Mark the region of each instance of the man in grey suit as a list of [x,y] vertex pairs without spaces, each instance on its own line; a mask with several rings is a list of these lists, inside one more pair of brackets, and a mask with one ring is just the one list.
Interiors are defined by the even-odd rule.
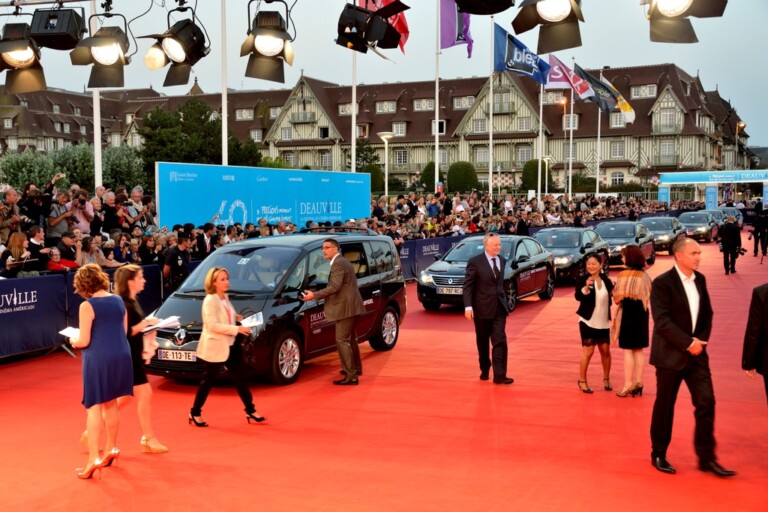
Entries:
[[[480,380],[489,380],[489,372],[492,367],[494,374],[493,383],[510,385],[515,381],[507,375],[507,362],[508,350],[505,329],[508,306],[504,286],[504,276],[505,260],[499,255],[501,248],[501,239],[493,233],[487,233],[483,239],[484,251],[468,260],[463,290],[463,298],[465,306],[465,317],[474,323],[479,362],[481,372]],[[492,353],[489,355],[489,338],[492,346]]]
[[341,255],[338,242],[333,239],[327,239],[323,242],[322,249],[324,257],[330,261],[331,268],[328,285],[323,289],[316,292],[305,290],[301,298],[305,301],[325,299],[324,312],[327,319],[335,323],[336,344],[342,367],[343,379],[332,381],[337,385],[359,385],[358,377],[362,372],[362,364],[354,329],[357,317],[365,313],[365,307],[359,291],[354,270],[351,263]]

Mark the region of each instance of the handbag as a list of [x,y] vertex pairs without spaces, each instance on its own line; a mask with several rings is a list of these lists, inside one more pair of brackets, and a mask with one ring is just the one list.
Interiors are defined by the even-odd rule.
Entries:
[[610,343],[613,347],[618,345],[620,331],[621,327],[621,322],[623,309],[621,303],[619,303],[618,308],[616,314],[613,318],[612,323],[610,330]]

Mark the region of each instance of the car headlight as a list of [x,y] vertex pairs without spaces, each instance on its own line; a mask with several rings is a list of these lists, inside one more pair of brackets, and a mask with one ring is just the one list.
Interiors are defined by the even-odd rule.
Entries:
[[432,275],[423,270],[420,274],[420,280],[422,284],[433,284],[433,280]]
[[567,256],[558,256],[554,257],[554,264],[557,266],[566,266],[572,263],[573,259],[573,256],[569,256],[565,255]]
[[624,247],[624,245],[617,245],[612,248],[612,252],[620,252]]
[[254,336],[258,335],[265,327],[263,317],[263,312],[259,311],[259,312],[253,314],[246,317],[240,322],[242,326],[251,328],[252,332]]
[[670,239],[669,235],[660,235],[656,238],[660,241],[667,241]]
[[706,226],[702,226],[698,228],[695,230],[698,232],[705,232],[707,231],[707,227]]

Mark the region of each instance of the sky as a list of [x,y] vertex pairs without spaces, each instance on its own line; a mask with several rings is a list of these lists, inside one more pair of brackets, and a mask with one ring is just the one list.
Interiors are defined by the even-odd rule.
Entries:
[[[652,43],[649,39],[649,25],[639,0],[582,0],[582,9],[585,20],[581,25],[582,47],[556,52],[561,61],[570,64],[572,56],[582,68],[620,67],[672,63],[694,76],[698,73],[706,90],[718,89],[724,98],[731,101],[745,123],[750,146],[768,146],[768,101],[760,99],[768,77],[764,54],[768,46],[768,0],[730,0],[722,18],[690,18],[700,42],[693,44]],[[295,0],[291,14],[296,30],[294,66],[285,66],[285,84],[244,77],[247,58],[238,56],[250,24],[247,0],[226,0],[226,23],[222,23],[222,4],[216,0],[189,0],[186,5],[196,7],[196,16],[209,34],[211,53],[195,65],[189,85],[163,88],[166,69],[149,72],[142,61],[152,41],[138,38],[130,51],[138,50],[126,72],[125,88],[152,88],[168,95],[184,95],[196,77],[204,92],[215,93],[222,90],[222,59],[226,55],[226,75],[228,88],[239,90],[291,89],[302,74],[341,85],[352,85],[352,51],[335,44],[338,18],[346,2],[342,0]],[[412,8],[405,12],[410,31],[404,54],[398,49],[382,50],[392,61],[385,60],[373,53],[357,54],[357,83],[408,82],[434,80],[436,72],[436,25],[437,0],[402,0]],[[439,75],[446,79],[490,75],[492,20],[488,16],[473,16],[470,27],[476,45],[470,60],[464,46],[442,50],[439,59]],[[165,31],[168,10],[178,6],[175,0],[113,0],[113,11],[131,20],[151,7],[148,14],[130,23],[131,30],[136,37]],[[48,86],[81,92],[86,86],[90,70],[88,66],[71,66],[67,52],[43,49],[42,60]],[[519,5],[496,15],[493,21],[512,33],[511,22],[519,11]],[[533,50],[537,47],[538,28],[516,37]],[[265,10],[284,10],[280,3],[262,4]],[[90,1],[64,5],[69,8],[82,5],[90,15]],[[251,3],[251,15],[255,14],[260,0]],[[171,22],[188,17],[174,12]],[[2,6],[0,14],[11,14],[12,8]],[[23,13],[33,13],[35,5],[22,8]],[[0,23],[12,22],[14,17],[1,17]],[[226,43],[222,42],[221,32],[226,33]]]

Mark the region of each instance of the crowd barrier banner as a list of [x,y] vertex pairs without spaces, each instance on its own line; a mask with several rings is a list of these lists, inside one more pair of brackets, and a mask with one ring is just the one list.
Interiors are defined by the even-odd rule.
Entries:
[[67,326],[66,310],[67,300],[64,278],[61,274],[35,277],[0,280],[0,342],[0,357],[56,347],[62,344],[63,338],[58,332]]
[[[227,225],[250,222],[255,223],[263,217],[272,225],[280,221],[290,221],[302,228],[307,221],[343,221],[364,218],[370,216],[370,173],[357,173],[256,168],[179,163],[156,163],[156,182],[160,225],[170,226],[190,222],[199,225],[208,222]],[[205,198],[200,207],[189,209],[189,198]]]

